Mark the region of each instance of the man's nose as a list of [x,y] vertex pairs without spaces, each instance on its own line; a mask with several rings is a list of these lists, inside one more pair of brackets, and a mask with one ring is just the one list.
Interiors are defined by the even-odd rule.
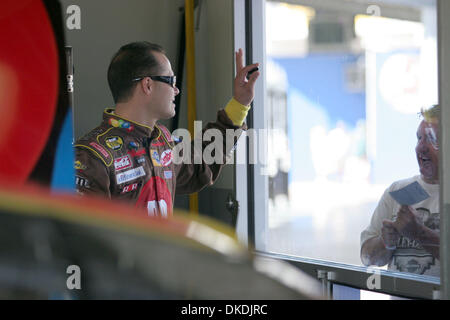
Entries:
[[174,88],[175,92],[175,96],[179,94],[180,92],[180,91],[176,85]]
[[419,141],[417,148],[419,151],[424,152],[428,151],[429,145],[429,143],[425,140],[427,139],[421,139],[423,140]]

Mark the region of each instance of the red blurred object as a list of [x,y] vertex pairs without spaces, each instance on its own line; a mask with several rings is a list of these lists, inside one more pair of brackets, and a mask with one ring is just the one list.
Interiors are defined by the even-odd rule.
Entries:
[[2,116],[0,127],[0,182],[24,183],[38,160],[50,134],[57,104],[58,95],[59,64],[55,36],[45,7],[41,0],[1,0],[0,5],[0,108]]

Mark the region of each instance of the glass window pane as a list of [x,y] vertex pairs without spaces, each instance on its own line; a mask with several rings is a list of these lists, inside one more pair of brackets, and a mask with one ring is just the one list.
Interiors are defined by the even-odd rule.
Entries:
[[343,285],[333,284],[333,300],[410,300],[406,298],[375,292],[373,291],[361,290]]
[[[434,1],[384,1],[377,5],[372,2],[335,0],[314,2],[298,0],[296,4],[270,1],[266,1],[266,109],[268,116],[268,157],[266,173],[269,181],[269,204],[265,232],[257,233],[257,237],[263,237],[266,251],[307,257],[357,265],[361,265],[361,242],[372,241],[369,254],[365,249],[366,264],[379,264],[382,268],[427,275],[439,276],[438,244],[439,230],[439,184],[436,180],[438,164],[438,129],[431,119],[424,123],[420,111],[437,103],[437,84],[436,9]],[[404,193],[412,198],[411,210],[404,209],[399,213],[402,200],[389,193],[411,185]],[[404,222],[412,220],[416,229],[406,228]],[[392,249],[379,248],[382,238]],[[418,230],[427,232],[427,237],[418,238]]]

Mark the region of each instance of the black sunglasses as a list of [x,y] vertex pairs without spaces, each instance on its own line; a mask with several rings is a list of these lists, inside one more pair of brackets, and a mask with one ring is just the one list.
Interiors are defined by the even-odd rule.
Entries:
[[148,75],[146,76],[142,76],[131,80],[134,82],[135,81],[139,81],[147,77],[151,78],[153,80],[158,81],[169,84],[171,86],[174,88],[175,88],[176,84],[176,76],[152,76]]

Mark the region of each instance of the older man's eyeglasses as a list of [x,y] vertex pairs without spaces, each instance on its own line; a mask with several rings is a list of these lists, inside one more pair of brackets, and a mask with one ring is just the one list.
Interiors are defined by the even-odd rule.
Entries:
[[146,75],[148,76],[143,76],[132,79],[133,83],[135,81],[139,81],[147,77],[151,78],[152,80],[161,82],[166,83],[175,88],[176,84],[176,76],[154,76]]

